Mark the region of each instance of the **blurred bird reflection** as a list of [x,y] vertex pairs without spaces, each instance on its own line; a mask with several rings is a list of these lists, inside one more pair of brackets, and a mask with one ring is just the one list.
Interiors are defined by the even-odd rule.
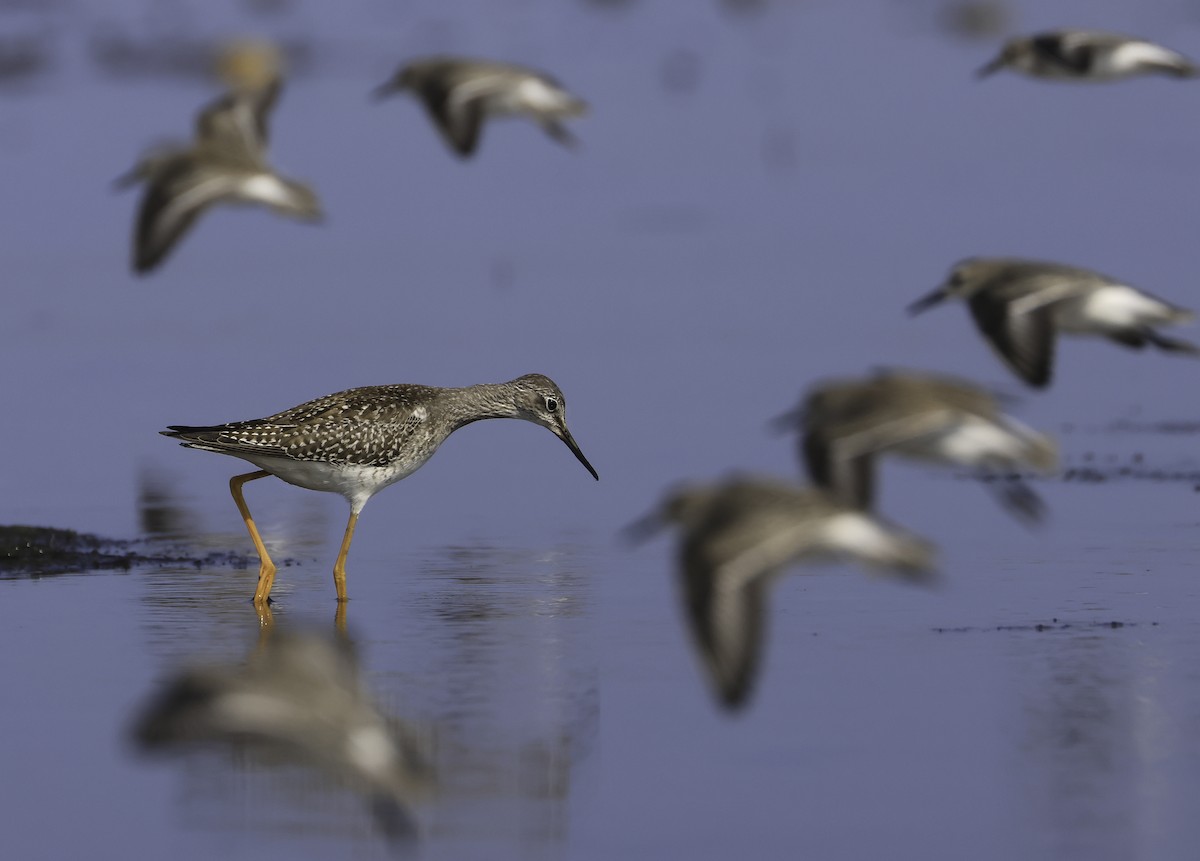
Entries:
[[253,760],[295,762],[317,767],[327,775],[352,786],[368,798],[379,827],[391,841],[415,838],[416,826],[409,812],[410,803],[430,787],[433,775],[414,732],[379,711],[360,679],[356,651],[350,639],[268,630],[245,664],[196,666],[174,674],[140,712],[133,730],[133,739],[144,752],[173,753],[201,745],[233,747]]

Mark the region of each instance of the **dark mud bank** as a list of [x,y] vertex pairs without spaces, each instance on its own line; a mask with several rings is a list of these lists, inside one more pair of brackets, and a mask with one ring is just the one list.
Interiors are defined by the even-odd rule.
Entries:
[[[104,570],[130,570],[141,566],[245,567],[255,561],[245,555],[226,551],[189,552],[187,546],[175,544],[164,546],[161,538],[153,541],[116,539],[51,527],[18,525],[0,525],[0,579],[31,578],[62,573]],[[291,560],[284,560],[283,565],[291,565]]]

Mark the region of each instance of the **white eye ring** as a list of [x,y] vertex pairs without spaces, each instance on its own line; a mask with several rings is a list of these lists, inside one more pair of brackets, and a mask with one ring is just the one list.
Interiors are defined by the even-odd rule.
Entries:
[[558,403],[557,399],[550,397],[545,397],[545,404],[547,411],[552,412],[556,412],[558,408]]

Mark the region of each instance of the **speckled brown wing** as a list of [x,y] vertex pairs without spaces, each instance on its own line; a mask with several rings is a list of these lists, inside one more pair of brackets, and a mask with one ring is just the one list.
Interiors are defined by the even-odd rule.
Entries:
[[349,390],[314,400],[262,419],[211,426],[171,426],[163,434],[179,439],[184,446],[244,457],[274,457],[294,460],[370,466],[385,466],[400,456],[411,436],[426,424],[428,417],[427,403],[435,397],[437,390],[430,387],[403,385],[368,387]]
[[295,424],[322,419],[354,419],[370,421],[403,421],[417,408],[426,406],[436,398],[439,390],[434,387],[406,384],[369,386],[349,389],[309,401],[259,420],[281,424]]

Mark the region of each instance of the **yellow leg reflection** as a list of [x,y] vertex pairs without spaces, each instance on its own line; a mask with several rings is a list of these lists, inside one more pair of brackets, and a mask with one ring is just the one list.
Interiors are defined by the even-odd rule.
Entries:
[[255,607],[260,624],[254,654],[260,653],[267,645],[272,634],[274,626],[274,619],[272,610],[268,604],[264,603]]
[[230,491],[244,521],[260,560],[259,578],[254,597],[254,605],[265,607],[273,583],[276,567],[270,558],[242,494],[242,485],[247,482],[269,476],[269,472],[262,470],[236,476],[230,479]]
[[338,603],[345,602],[348,598],[346,593],[345,576],[345,561],[353,536],[358,516],[352,510],[335,564],[333,574]]
[[339,601],[336,606],[335,617],[335,630],[338,635],[346,637],[346,613],[347,601]]

